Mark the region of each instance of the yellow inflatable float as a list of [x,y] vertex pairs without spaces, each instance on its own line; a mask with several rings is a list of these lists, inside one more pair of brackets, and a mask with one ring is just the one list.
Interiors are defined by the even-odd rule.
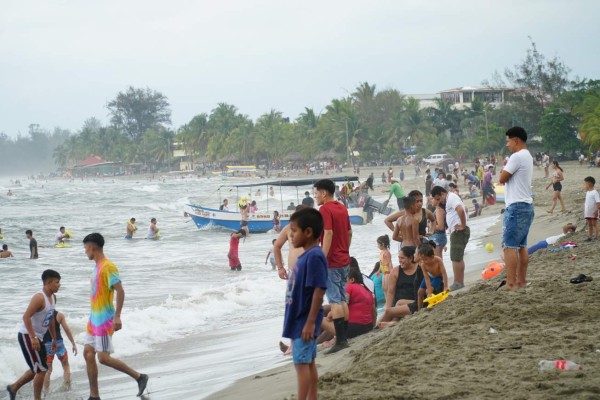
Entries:
[[73,246],[63,243],[59,243],[54,245],[55,248],[70,248]]

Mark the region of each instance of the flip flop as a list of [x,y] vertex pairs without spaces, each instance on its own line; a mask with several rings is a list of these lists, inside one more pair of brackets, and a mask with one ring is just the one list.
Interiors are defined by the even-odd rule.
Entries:
[[496,290],[499,290],[507,284],[507,281],[506,280],[502,280],[499,286],[498,286]]
[[583,274],[581,274],[576,277],[571,279],[570,282],[570,283],[574,284],[578,284],[586,282],[590,282],[594,279],[591,277],[589,277]]

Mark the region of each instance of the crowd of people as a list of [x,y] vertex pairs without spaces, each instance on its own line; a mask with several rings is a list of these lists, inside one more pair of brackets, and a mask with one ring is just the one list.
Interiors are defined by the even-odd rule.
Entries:
[[[428,169],[424,194],[416,190],[405,194],[398,181],[390,177],[389,199],[395,194],[399,210],[385,218],[385,224],[392,232],[392,240],[399,242],[398,266],[392,264],[390,236],[384,234],[376,239],[380,257],[368,278],[361,274],[357,261],[349,256],[352,232],[345,209],[334,199],[335,187],[332,181],[318,181],[314,186],[319,212],[311,208],[298,208],[273,244],[274,261],[280,277],[288,280],[288,287],[283,336],[292,340],[290,347],[282,346],[282,350],[291,351],[298,376],[298,399],[316,399],[318,378],[315,361],[318,346],[329,347],[326,354],[334,353],[348,347],[348,339],[375,329],[383,329],[398,323],[402,318],[415,313],[427,305],[428,296],[464,289],[465,249],[470,239],[469,212],[458,190],[459,167],[455,166],[453,175],[437,169],[433,176]],[[534,161],[527,147],[527,132],[519,126],[506,131],[506,146],[512,156],[505,158],[498,179],[505,188],[502,243],[506,277],[498,289],[503,291],[527,287],[528,251],[527,239],[534,214],[531,186]],[[475,217],[494,195],[492,179],[496,166],[476,161],[474,171],[463,170],[464,181],[470,188],[467,198],[471,198],[475,186],[484,196],[481,206],[475,200]],[[600,196],[594,188],[595,180],[589,176],[584,183],[587,190],[585,212],[590,240],[596,240],[598,211],[600,207]],[[449,244],[453,276],[450,282],[442,256]],[[291,243],[288,262],[289,272],[284,266],[281,249],[286,242]],[[563,180],[559,169],[553,176],[553,184]],[[323,312],[322,301],[324,294],[331,304]],[[575,231],[571,224],[564,227],[565,233]],[[384,307],[378,319],[376,309]]]

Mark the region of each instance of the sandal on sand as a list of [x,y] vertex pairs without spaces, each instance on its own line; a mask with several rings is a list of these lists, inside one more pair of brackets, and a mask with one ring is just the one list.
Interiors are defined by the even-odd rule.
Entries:
[[507,280],[502,280],[500,284],[497,288],[496,290],[499,290],[507,284]]
[[586,275],[582,274],[581,274],[576,277],[571,279],[570,282],[570,283],[574,284],[578,284],[586,282],[590,282],[594,279],[591,277],[587,277]]

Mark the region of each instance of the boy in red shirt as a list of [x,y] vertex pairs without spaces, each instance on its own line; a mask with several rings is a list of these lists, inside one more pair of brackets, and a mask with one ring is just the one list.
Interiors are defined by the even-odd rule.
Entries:
[[348,347],[347,336],[349,314],[347,301],[346,282],[348,278],[350,259],[349,249],[351,244],[352,232],[348,211],[345,206],[334,199],[335,187],[334,182],[328,179],[323,179],[314,184],[316,202],[320,207],[319,211],[323,219],[323,233],[321,237],[322,249],[326,256],[328,265],[328,281],[326,294],[331,307],[336,336],[336,343],[326,354],[331,354]]

